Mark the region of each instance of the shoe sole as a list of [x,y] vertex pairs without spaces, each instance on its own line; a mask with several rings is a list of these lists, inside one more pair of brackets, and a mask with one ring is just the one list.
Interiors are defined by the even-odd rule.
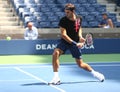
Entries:
[[48,85],[60,85],[61,84],[59,80],[57,83],[52,82],[54,83],[48,83]]

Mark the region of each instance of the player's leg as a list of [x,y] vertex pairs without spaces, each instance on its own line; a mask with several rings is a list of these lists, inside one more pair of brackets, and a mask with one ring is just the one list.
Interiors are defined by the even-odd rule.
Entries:
[[60,79],[58,74],[59,64],[59,59],[60,55],[64,52],[58,48],[56,48],[53,53],[52,56],[52,63],[54,75],[53,80],[52,78],[51,82],[48,83],[50,84],[54,84],[55,85],[60,83]]
[[90,72],[93,76],[100,80],[101,82],[104,81],[105,77],[104,79],[104,75],[98,72],[94,71],[94,70],[91,66],[86,63],[83,62],[81,53],[81,49],[76,46],[70,46],[69,48],[73,57],[75,58],[77,63],[79,67],[85,70]]
[[82,68],[87,71],[91,72],[92,71],[92,67],[86,63],[84,63],[82,59],[76,59],[76,62],[79,67]]
[[53,72],[58,72],[59,64],[59,56],[64,52],[58,48],[56,48],[53,53],[52,56],[52,62],[53,68]]
[[92,72],[90,73],[100,81],[103,82],[105,80],[104,75],[94,70],[91,66],[86,63],[84,63],[82,59],[76,59],[76,61],[79,67],[87,71]]

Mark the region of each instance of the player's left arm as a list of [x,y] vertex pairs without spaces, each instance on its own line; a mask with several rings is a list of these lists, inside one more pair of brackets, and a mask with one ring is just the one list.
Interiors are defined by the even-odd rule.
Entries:
[[79,34],[79,43],[77,43],[77,46],[80,48],[82,48],[85,43],[85,40],[82,35],[82,28],[80,26],[79,32],[78,36]]
[[80,27],[79,32],[79,40],[82,44],[83,42],[84,44],[85,40],[82,35],[82,27]]

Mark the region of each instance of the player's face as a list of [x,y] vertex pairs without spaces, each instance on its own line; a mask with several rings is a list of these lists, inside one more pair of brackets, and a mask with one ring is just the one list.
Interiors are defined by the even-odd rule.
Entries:
[[71,18],[72,18],[73,14],[73,12],[69,10],[65,10],[66,17]]

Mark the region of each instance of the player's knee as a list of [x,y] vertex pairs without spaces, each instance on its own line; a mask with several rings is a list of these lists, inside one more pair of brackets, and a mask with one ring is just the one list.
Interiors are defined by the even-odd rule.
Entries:
[[77,63],[80,68],[83,68],[84,67],[84,63],[83,62],[79,62]]
[[84,66],[84,64],[80,63],[79,66],[81,68],[85,67]]
[[58,50],[54,50],[53,55],[54,56],[59,56],[60,54],[60,52]]

